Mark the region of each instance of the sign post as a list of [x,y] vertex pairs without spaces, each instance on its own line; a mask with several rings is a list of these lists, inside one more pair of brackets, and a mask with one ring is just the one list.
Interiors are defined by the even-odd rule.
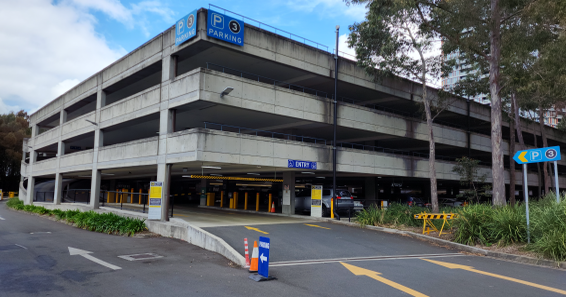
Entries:
[[319,185],[315,185],[311,187],[311,216],[314,217],[322,217],[322,193],[323,187]]
[[163,182],[155,181],[151,181],[150,184],[149,205],[148,216],[148,220],[160,220],[161,218],[162,196]]
[[270,243],[270,238],[259,236],[259,245],[258,252],[259,256],[258,267],[258,274],[250,275],[250,278],[256,281],[263,281],[272,280],[276,278],[269,275],[269,265]]
[[[527,229],[528,243],[530,243],[529,215],[528,198],[527,168],[527,164],[534,163],[553,161],[555,170],[555,184],[557,204],[560,202],[559,193],[557,165],[557,161],[561,160],[560,147],[558,146],[553,147],[539,148],[535,149],[519,151],[514,155],[513,159],[519,164],[523,164],[524,186],[524,193],[526,208]],[[515,189],[510,189],[513,191]]]

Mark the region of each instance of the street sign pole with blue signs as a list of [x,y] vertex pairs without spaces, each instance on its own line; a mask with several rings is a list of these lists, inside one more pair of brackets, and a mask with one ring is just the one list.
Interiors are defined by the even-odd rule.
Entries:
[[259,236],[259,245],[258,252],[259,256],[258,267],[258,274],[252,275],[251,274],[250,278],[256,281],[261,281],[272,280],[276,278],[269,275],[269,266],[270,244],[270,238]]
[[551,147],[541,148],[519,151],[514,155],[513,159],[518,163],[523,165],[524,185],[524,193],[526,208],[527,230],[528,243],[530,243],[530,227],[529,218],[528,195],[527,168],[527,164],[534,163],[553,161],[554,163],[555,175],[555,188],[556,192],[557,202],[558,204],[560,202],[559,193],[558,176],[557,165],[557,161],[561,160],[560,147],[558,146]]

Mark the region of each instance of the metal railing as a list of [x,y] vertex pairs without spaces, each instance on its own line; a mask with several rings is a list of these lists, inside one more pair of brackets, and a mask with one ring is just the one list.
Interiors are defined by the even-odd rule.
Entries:
[[62,202],[67,203],[84,203],[89,204],[90,202],[90,189],[70,189],[63,191],[63,193]]
[[36,192],[33,198],[33,201],[36,202],[53,202],[54,200],[54,192]]
[[236,132],[240,134],[244,134],[251,135],[267,137],[305,142],[313,143],[318,144],[327,144],[327,140],[319,138],[295,135],[276,132],[255,129],[236,126],[214,123],[208,122],[204,122],[205,128],[214,129],[216,126],[216,130],[232,132]]
[[121,210],[125,208],[125,209],[133,211],[140,211],[145,214],[148,204],[149,194],[145,193],[136,192],[128,191],[101,191],[101,205],[109,207],[118,207],[118,204]]
[[[288,35],[290,39],[303,43],[303,44],[315,47],[318,49],[323,49],[328,52],[329,50],[328,46],[319,43],[292,33],[284,30],[282,30],[272,26],[248,17],[242,15],[212,4],[209,4],[209,9],[212,7],[218,8],[218,9],[223,11],[225,15],[228,12],[233,15],[235,15],[242,18],[243,22],[247,20],[252,21],[257,24],[256,27],[277,34],[284,36]],[[286,34],[284,35],[280,33]]]

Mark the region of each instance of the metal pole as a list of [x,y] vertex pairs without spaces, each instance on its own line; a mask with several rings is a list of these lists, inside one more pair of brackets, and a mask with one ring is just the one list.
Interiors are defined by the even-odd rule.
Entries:
[[336,29],[336,42],[335,65],[335,69],[334,73],[335,79],[334,105],[334,110],[333,133],[333,196],[333,200],[336,204],[336,168],[337,158],[336,154],[337,132],[337,86],[338,80],[337,82],[338,68],[338,56],[339,50],[338,52],[339,32],[339,27],[337,24]]
[[528,196],[528,192],[527,173],[527,164],[523,164],[524,184],[524,193],[526,208],[527,229],[528,244],[529,242],[530,244],[530,230],[529,215]]
[[557,161],[554,161],[554,167],[555,187],[556,193],[557,203],[560,203],[560,196],[559,191],[558,178]]

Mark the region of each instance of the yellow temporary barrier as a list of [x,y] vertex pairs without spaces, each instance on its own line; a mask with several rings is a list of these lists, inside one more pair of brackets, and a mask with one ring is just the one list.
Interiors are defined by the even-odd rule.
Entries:
[[[435,231],[439,233],[439,237],[442,233],[445,225],[452,226],[448,221],[458,217],[458,214],[450,213],[447,214],[443,212],[442,214],[437,213],[433,213],[429,214],[425,212],[414,215],[414,219],[423,219],[423,234],[428,234],[432,231]],[[432,220],[444,220],[440,231],[438,229],[433,223]]]
[[14,198],[15,196],[15,192],[8,192],[9,194],[9,198]]

